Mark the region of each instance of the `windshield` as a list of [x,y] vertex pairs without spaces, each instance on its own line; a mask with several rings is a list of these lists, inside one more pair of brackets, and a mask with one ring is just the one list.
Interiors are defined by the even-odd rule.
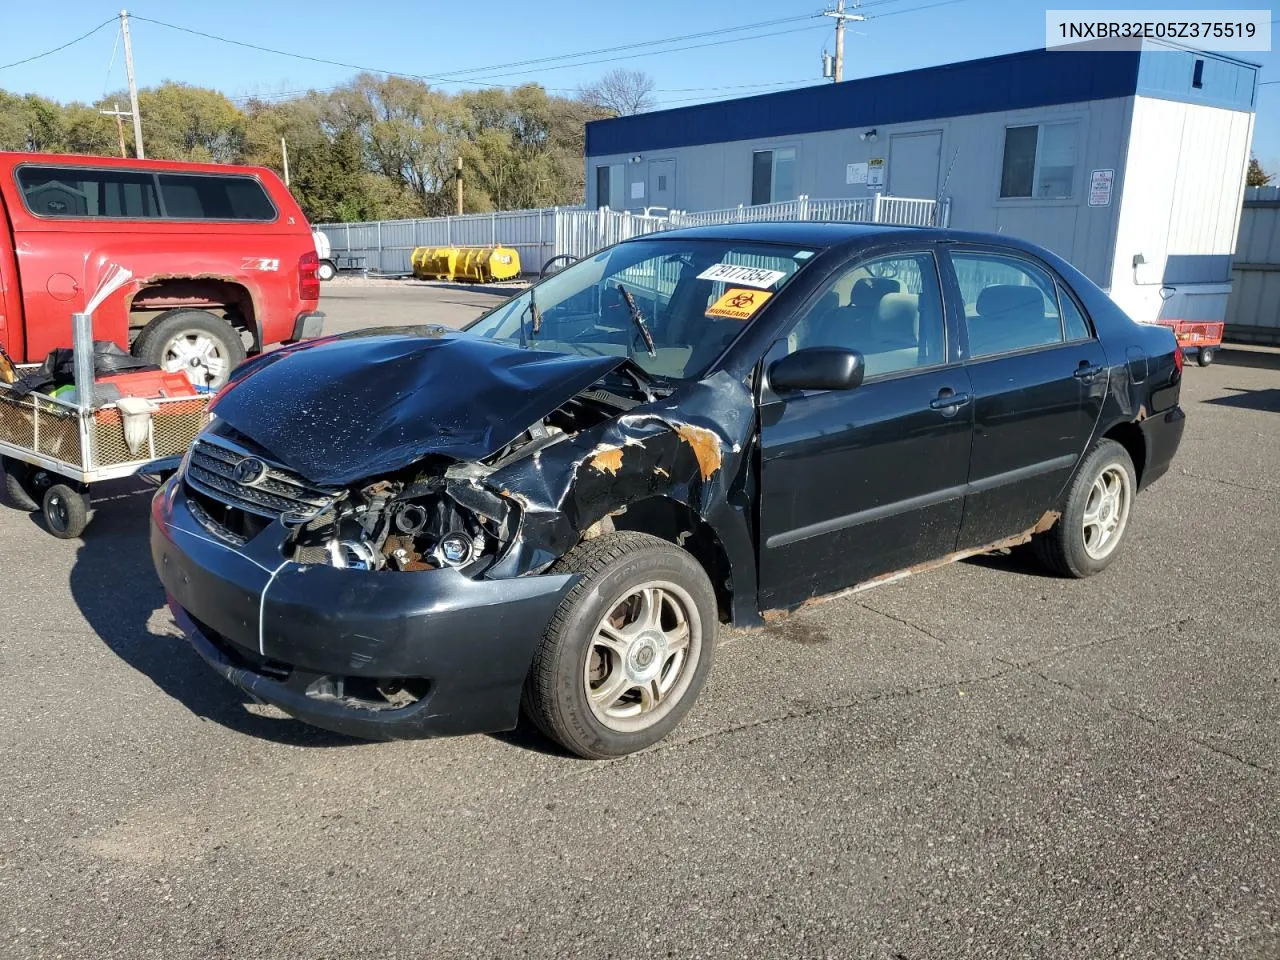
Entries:
[[628,356],[649,373],[669,379],[699,378],[743,328],[816,252],[798,247],[723,240],[700,240],[655,237],[621,244],[574,264],[490,312],[465,329],[473,335],[517,343],[530,348],[564,353]]

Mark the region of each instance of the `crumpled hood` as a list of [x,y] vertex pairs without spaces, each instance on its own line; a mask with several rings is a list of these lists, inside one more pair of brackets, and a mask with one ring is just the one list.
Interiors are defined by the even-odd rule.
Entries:
[[627,361],[621,357],[584,357],[533,350],[460,334],[442,327],[412,327],[369,330],[274,351],[243,365],[212,407],[219,419],[266,450],[273,457],[317,485],[340,486],[411,465],[426,455],[437,454],[460,460],[478,460],[495,453],[549,413]]

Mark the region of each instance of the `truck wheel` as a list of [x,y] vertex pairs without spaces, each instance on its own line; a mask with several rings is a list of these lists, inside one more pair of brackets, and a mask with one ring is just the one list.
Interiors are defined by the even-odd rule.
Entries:
[[692,706],[711,670],[718,625],[716,595],[704,570],[689,553],[666,541],[643,533],[625,532],[601,536],[577,546],[552,568],[556,571],[581,575],[555,614],[534,657],[524,690],[522,710],[543,732],[574,754],[591,759],[617,757],[651,746],[672,731]]
[[56,537],[63,539],[74,539],[82,534],[89,521],[88,511],[89,507],[87,495],[62,483],[55,483],[45,491],[43,503],[43,515],[49,531]]
[[317,276],[320,281],[330,281],[336,276],[337,270],[335,265],[332,260],[323,259],[319,261],[317,269]]
[[40,497],[43,487],[38,481],[46,473],[23,462],[5,456],[2,461],[5,478],[4,488],[6,497],[10,505],[20,510],[31,512],[41,509]]
[[1053,527],[1032,539],[1033,547],[1042,565],[1064,577],[1082,578],[1102,572],[1118,555],[1126,531],[1137,486],[1135,471],[1129,454],[1120,443],[1103,438],[1085,458],[1069,488],[1061,515]]
[[134,342],[132,351],[135,356],[170,372],[184,372],[197,387],[216,389],[226,382],[232,370],[246,358],[246,351],[239,332],[227,321],[203,310],[175,309],[161,314],[145,327]]

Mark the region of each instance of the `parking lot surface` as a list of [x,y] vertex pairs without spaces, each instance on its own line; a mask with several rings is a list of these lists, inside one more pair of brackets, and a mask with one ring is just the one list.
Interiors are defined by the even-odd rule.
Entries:
[[[176,635],[148,560],[145,494],[127,482],[106,490],[83,542],[53,540],[32,516],[0,511],[0,679],[0,957],[18,958],[713,957],[1280,957],[1280,597],[1280,355],[1228,350],[1212,368],[1186,370],[1187,433],[1172,472],[1138,500],[1124,554],[1104,575],[1078,583],[1043,576],[1019,556],[981,557],[850,598],[812,606],[763,630],[727,632],[708,688],[686,723],[654,751],[605,764],[566,758],[531,733],[371,745],[315,731],[246,700],[209,671]],[[331,284],[323,305],[338,325],[466,317],[487,297],[477,291]]]

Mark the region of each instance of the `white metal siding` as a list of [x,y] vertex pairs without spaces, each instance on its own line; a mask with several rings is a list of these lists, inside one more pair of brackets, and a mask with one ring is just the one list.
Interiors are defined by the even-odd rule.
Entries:
[[[1110,290],[1113,299],[1135,319],[1149,321],[1157,319],[1223,320],[1230,288],[1225,276],[1217,283],[1177,283],[1162,296],[1171,257],[1229,257],[1234,249],[1240,214],[1253,120],[1252,113],[1138,96],[1135,102]],[[1132,260],[1139,254],[1146,262],[1135,269]]]
[[1248,189],[1240,224],[1233,275],[1233,286],[1227,314],[1227,335],[1231,340],[1280,344],[1280,187]]

